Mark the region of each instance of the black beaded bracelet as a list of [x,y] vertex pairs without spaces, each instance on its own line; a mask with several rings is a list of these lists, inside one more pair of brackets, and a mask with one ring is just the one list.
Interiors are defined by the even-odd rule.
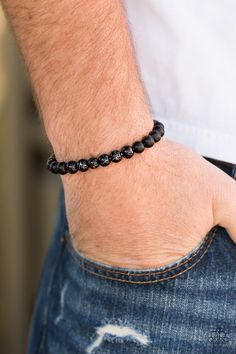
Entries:
[[132,146],[128,145],[121,148],[121,150],[114,150],[109,154],[103,154],[98,157],[92,157],[88,159],[81,159],[77,161],[61,162],[57,161],[54,152],[50,155],[47,161],[47,166],[48,170],[55,174],[59,174],[63,175],[67,173],[73,174],[79,171],[84,172],[89,169],[94,169],[100,166],[106,167],[112,162],[116,163],[122,160],[123,157],[127,159],[131,158],[135,153],[142,153],[145,148],[149,148],[153,146],[156,142],[160,141],[165,132],[164,126],[160,121],[153,120],[154,123],[152,131],[146,136],[143,137],[141,141],[136,141]]

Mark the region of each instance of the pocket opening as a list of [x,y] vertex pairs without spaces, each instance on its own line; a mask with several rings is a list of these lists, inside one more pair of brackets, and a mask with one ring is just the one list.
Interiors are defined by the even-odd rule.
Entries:
[[209,249],[219,227],[215,225],[204,237],[198,246],[182,257],[174,262],[160,267],[140,269],[112,266],[90,259],[74,248],[73,239],[68,230],[66,231],[65,235],[67,242],[68,249],[70,253],[79,267],[88,272],[95,275],[112,280],[139,284],[144,283],[160,282],[168,279],[176,277],[190,269],[202,259]]

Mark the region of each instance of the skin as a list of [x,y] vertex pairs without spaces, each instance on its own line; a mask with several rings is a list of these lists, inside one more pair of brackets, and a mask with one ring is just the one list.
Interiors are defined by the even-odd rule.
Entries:
[[[25,0],[4,0],[2,2],[21,49],[32,83],[41,118],[47,135],[58,160],[66,161],[100,155],[140,139],[152,129],[152,119],[148,102],[139,76],[125,15],[121,1],[115,0],[59,0],[43,0],[39,1]],[[144,268],[161,266],[178,259],[196,247],[211,228],[218,224],[226,228],[233,240],[236,241],[236,181],[192,151],[163,137],[161,142],[128,160],[102,168],[72,175],[61,176],[65,191],[66,209],[70,232],[73,236],[76,248],[92,259],[108,264],[125,267]]]

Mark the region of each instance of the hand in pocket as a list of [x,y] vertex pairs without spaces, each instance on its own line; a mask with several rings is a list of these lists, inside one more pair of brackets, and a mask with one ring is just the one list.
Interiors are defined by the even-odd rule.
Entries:
[[74,175],[62,177],[65,191],[67,218],[69,223],[69,230],[74,239],[75,245],[78,250],[88,257],[106,264],[117,266],[135,268],[146,268],[162,266],[175,261],[191,251],[200,243],[206,234],[213,226],[218,224],[226,228],[232,238],[236,242],[236,184],[233,179],[197,154],[179,144],[163,139],[159,144],[140,155],[136,156],[130,160],[111,165],[106,168],[88,172],[79,176]]

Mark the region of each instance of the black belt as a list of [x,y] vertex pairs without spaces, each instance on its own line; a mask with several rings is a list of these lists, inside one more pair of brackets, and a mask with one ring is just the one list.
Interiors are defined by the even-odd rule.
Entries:
[[224,161],[214,159],[203,156],[205,159],[212,163],[216,166],[223,170],[225,172],[229,175],[236,180],[236,164],[232,164]]

